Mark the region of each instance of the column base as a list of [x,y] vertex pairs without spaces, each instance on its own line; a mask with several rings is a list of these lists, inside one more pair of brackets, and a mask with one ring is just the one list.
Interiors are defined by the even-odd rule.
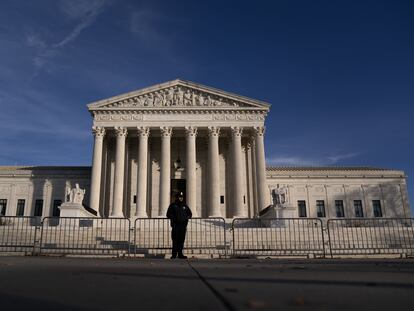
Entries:
[[237,215],[233,215],[232,217],[233,219],[236,218],[245,218],[249,217],[245,214],[241,214]]
[[209,215],[208,218],[223,218],[222,215]]
[[145,213],[146,214],[141,214],[132,216],[131,218],[149,218],[147,214]]
[[124,217],[123,213],[119,214],[113,214],[108,217],[110,218],[125,218],[125,215]]

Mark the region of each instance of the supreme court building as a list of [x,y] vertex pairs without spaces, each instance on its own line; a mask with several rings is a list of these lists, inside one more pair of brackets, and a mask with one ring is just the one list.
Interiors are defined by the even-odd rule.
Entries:
[[271,106],[267,103],[184,80],[175,80],[125,94],[91,103],[87,106],[93,118],[94,149],[91,167],[0,167],[0,213],[8,215],[23,215],[50,216],[59,214],[58,206],[65,200],[65,193],[78,182],[86,191],[85,203],[101,217],[165,217],[166,211],[175,193],[181,190],[195,217],[256,217],[269,205],[286,204],[295,209],[295,217],[319,217],[324,218],[347,217],[410,217],[405,172],[396,170],[364,167],[266,167],[264,141],[266,117]]

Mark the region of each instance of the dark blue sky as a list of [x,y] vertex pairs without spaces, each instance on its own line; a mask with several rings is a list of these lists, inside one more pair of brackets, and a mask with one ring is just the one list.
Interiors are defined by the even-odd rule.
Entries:
[[[409,176],[414,176],[413,104],[414,97],[414,1],[408,1],[237,1],[97,1],[42,0],[34,1],[2,0],[0,7],[0,165],[90,165],[92,144],[91,119],[85,104],[93,101],[177,78],[189,80],[269,102],[272,106],[267,122],[266,153],[268,165],[357,165],[404,169]],[[414,183],[409,179],[410,197],[414,201]]]

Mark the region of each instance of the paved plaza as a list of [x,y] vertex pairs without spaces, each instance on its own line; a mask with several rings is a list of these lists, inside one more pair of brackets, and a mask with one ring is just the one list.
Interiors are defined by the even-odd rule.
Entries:
[[117,259],[39,257],[0,257],[0,295],[2,310],[140,310],[229,310],[391,310],[412,310],[414,286],[414,260],[410,259],[399,260],[395,259],[312,260],[265,259],[261,260],[187,260]]

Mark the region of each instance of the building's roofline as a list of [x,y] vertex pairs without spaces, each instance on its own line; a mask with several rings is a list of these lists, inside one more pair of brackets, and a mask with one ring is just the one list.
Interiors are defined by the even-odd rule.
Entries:
[[90,170],[92,166],[42,166],[28,165],[26,166],[0,166],[0,171],[21,170]]
[[382,168],[377,167],[353,166],[343,166],[345,167],[337,166],[267,166],[266,169],[268,171],[395,171],[394,169]]
[[376,167],[354,166],[346,166],[342,167],[336,166],[302,166],[304,167],[296,166],[268,166],[266,169],[266,175],[270,178],[283,178],[287,177],[298,178],[340,178],[346,177],[359,178],[363,178],[367,177],[372,178],[408,178],[404,171],[400,170]]
[[[179,85],[196,88],[204,91],[209,92],[225,97],[233,98],[242,102],[253,104],[258,106],[258,108],[269,109],[271,105],[268,103],[261,100],[255,99],[226,91],[216,88],[185,80],[181,79],[177,79],[153,85],[132,91],[96,101],[87,104],[87,108],[91,111],[91,110],[98,109],[103,106],[123,99],[132,97],[136,96],[150,92],[156,91],[163,88]],[[166,107],[160,107],[164,109]]]

